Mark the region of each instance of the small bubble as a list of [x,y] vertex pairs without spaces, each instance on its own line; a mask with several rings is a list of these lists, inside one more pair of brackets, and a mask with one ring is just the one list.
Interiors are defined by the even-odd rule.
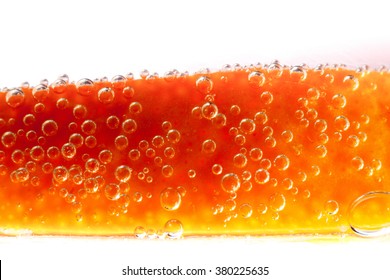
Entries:
[[34,112],[38,114],[44,112],[46,108],[46,106],[42,103],[38,103],[34,105]]
[[79,105],[81,104],[77,105],[73,108],[73,114],[76,119],[84,119],[86,117],[87,113],[87,108],[83,105]]
[[228,211],[234,211],[236,207],[236,201],[232,199],[228,199],[228,201],[227,199],[224,205],[224,208]]
[[98,181],[94,178],[88,178],[84,180],[84,187],[87,193],[96,193],[98,191],[99,187]]
[[98,160],[94,158],[89,158],[85,163],[85,167],[86,171],[87,171],[94,174],[95,172],[96,174],[99,170],[99,168],[100,164]]
[[46,120],[42,125],[42,131],[45,136],[52,136],[56,135],[58,131],[58,127],[57,123],[53,120]]
[[36,120],[35,116],[32,114],[26,114],[23,119],[23,122],[25,126],[31,126]]
[[257,112],[254,117],[254,120],[255,124],[260,125],[258,126],[263,125],[268,121],[268,117],[266,113],[262,111],[261,112]]
[[338,213],[339,209],[339,204],[334,200],[330,200],[326,202],[324,206],[325,212],[328,215],[336,215]]
[[274,98],[272,93],[268,91],[263,92],[260,96],[260,99],[263,105],[268,105],[272,103],[273,99]]
[[317,132],[322,133],[326,131],[327,127],[327,122],[323,119],[319,119],[314,122],[314,128]]
[[249,155],[251,159],[251,160],[256,161],[262,160],[261,159],[263,155],[263,153],[261,149],[257,148],[252,148],[249,153]]
[[213,87],[213,83],[211,79],[209,77],[203,76],[199,78],[198,78],[196,82],[196,86],[198,91],[204,94],[208,94],[212,91]]
[[192,169],[191,169],[189,170],[188,171],[188,177],[192,179],[196,177],[196,171]]
[[349,147],[354,148],[358,147],[360,142],[359,138],[355,135],[350,135],[346,140],[347,143]]
[[179,142],[181,138],[181,135],[179,131],[174,129],[172,129],[168,131],[166,137],[167,139],[170,143],[175,144]]
[[109,104],[113,102],[115,98],[115,93],[111,88],[105,87],[103,88],[101,88],[98,93],[98,99],[101,103],[105,104]]
[[209,139],[205,140],[202,144],[202,152],[206,154],[210,154],[215,152],[217,146],[215,142],[216,141],[210,140],[212,139]]
[[132,161],[135,161],[139,159],[141,155],[140,151],[137,149],[133,149],[129,151],[128,156]]
[[256,128],[256,125],[254,121],[250,119],[242,119],[239,125],[239,129],[240,129],[242,133],[247,134],[253,134]]
[[58,166],[54,168],[52,174],[53,172],[53,178],[56,182],[60,184],[63,183],[68,180],[69,174],[67,169],[63,166]]
[[377,171],[379,171],[382,167],[382,162],[378,159],[373,159],[371,162],[371,166]]
[[286,199],[284,195],[280,193],[274,193],[274,194],[270,196],[268,201],[269,205],[269,206],[273,211],[278,212],[282,211],[285,208],[286,204]]
[[334,82],[334,76],[331,74],[329,73],[325,75],[325,81],[326,81],[331,84]]
[[223,171],[223,167],[219,164],[214,164],[212,167],[212,173],[215,175],[220,175]]
[[290,130],[286,130],[282,132],[281,136],[284,142],[286,143],[290,143],[293,139],[293,132]]
[[212,124],[217,128],[221,128],[225,126],[226,126],[227,120],[226,116],[224,114],[220,113],[219,113],[213,118],[212,119]]
[[265,145],[269,148],[273,148],[275,147],[277,143],[275,138],[271,136],[267,136],[269,137],[266,137],[264,141]]
[[263,86],[265,82],[265,78],[264,74],[260,72],[254,71],[255,72],[251,72],[248,76],[248,81],[250,85],[256,88],[259,87]]
[[35,146],[31,148],[30,153],[30,157],[35,161],[42,161],[44,159],[45,153],[44,149],[40,146]]
[[111,183],[111,184],[106,185],[105,189],[104,190],[104,194],[107,199],[115,201],[119,199],[120,197],[120,189],[119,185]]
[[309,88],[307,92],[307,98],[312,101],[317,101],[320,97],[320,93],[318,89],[314,88]]
[[97,127],[96,123],[92,120],[86,120],[82,123],[81,128],[81,129],[84,134],[91,135],[95,133],[97,128]]
[[202,118],[203,117],[209,120],[210,120],[215,117],[218,113],[218,108],[214,103],[208,102],[201,107]]
[[345,96],[341,94],[335,94],[332,98],[331,102],[333,107],[336,109],[341,109],[345,108],[347,101]]
[[175,151],[173,147],[166,147],[164,150],[164,156],[171,159],[172,158],[175,156]]
[[286,170],[289,166],[290,165],[290,161],[288,157],[286,155],[280,154],[282,155],[279,155],[275,158],[274,163],[275,167],[279,170],[282,171]]
[[233,163],[235,167],[240,168],[244,168],[247,164],[247,158],[244,154],[238,153],[240,154],[236,154],[233,158]]
[[137,102],[132,102],[129,106],[129,112],[132,114],[137,115],[141,113],[143,109],[141,103]]
[[170,240],[171,239],[178,239],[182,237],[183,233],[183,226],[181,222],[179,220],[175,219],[171,219],[166,222],[164,226],[164,232]]
[[105,164],[109,164],[112,160],[113,156],[111,151],[109,150],[103,150],[99,153],[98,157],[101,163]]
[[261,168],[261,169],[256,170],[254,177],[256,182],[259,184],[264,184],[268,182],[270,178],[270,176],[269,172],[265,169]]
[[89,96],[93,94],[94,90],[94,84],[92,80],[88,79],[85,78],[80,80],[76,83],[76,87],[79,94],[83,96]]
[[180,193],[175,189],[171,187],[166,187],[160,194],[160,203],[163,209],[167,210],[168,211],[172,211],[176,210],[180,207],[182,198],[181,197]]
[[327,148],[323,145],[319,145],[315,147],[315,151],[316,155],[320,158],[324,158],[327,154]]
[[168,121],[164,121],[161,126],[162,130],[165,132],[167,132],[172,129],[172,124]]
[[343,82],[345,84],[348,86],[350,86],[352,90],[353,91],[357,90],[359,86],[359,80],[355,77],[352,75],[348,75],[344,77]]
[[8,91],[5,97],[6,102],[10,107],[15,108],[19,107],[24,101],[25,97],[25,96],[24,92],[18,89],[13,89],[9,91]]
[[46,174],[50,174],[53,170],[53,166],[50,162],[46,162],[42,164],[42,171]]
[[66,159],[72,159],[76,154],[77,150],[75,145],[71,143],[67,143],[62,146],[61,151],[62,156]]
[[241,108],[237,105],[232,105],[230,108],[230,114],[234,116],[238,116],[241,112]]
[[268,208],[266,204],[262,203],[258,204],[257,208],[257,212],[261,215],[263,215],[267,213]]
[[293,181],[289,178],[284,178],[281,183],[281,186],[286,190],[291,190],[293,186]]
[[305,67],[299,66],[292,66],[290,70],[290,74],[292,78],[296,78],[300,80],[298,81],[305,81],[307,77],[307,71],[303,68]]
[[8,132],[3,133],[1,140],[2,143],[5,148],[9,148],[13,147],[16,143],[16,134],[10,131],[6,131]]
[[155,157],[156,153],[156,152],[153,148],[149,148],[145,151],[145,155],[150,158],[151,158]]
[[142,239],[146,237],[146,232],[145,228],[141,226],[137,226],[134,231],[134,236],[139,239]]
[[56,107],[60,110],[63,110],[69,107],[69,100],[66,98],[61,98],[59,99],[58,99],[56,103]]
[[234,193],[239,189],[241,184],[240,181],[239,177],[236,174],[232,173],[228,173],[223,176],[221,180],[221,186],[224,191],[228,193]]
[[239,212],[241,216],[242,217],[246,219],[251,217],[253,212],[252,206],[250,204],[244,203],[246,204],[242,204],[239,208]]
[[87,136],[85,140],[85,146],[92,149],[93,148],[97,145],[97,141],[96,137],[95,137],[91,135],[89,136]]
[[304,113],[303,111],[299,109],[300,110],[296,110],[294,114],[296,119],[300,120],[304,118]]
[[164,138],[162,136],[158,135],[157,135],[153,137],[152,141],[152,145],[157,148],[160,148],[164,146]]
[[167,178],[171,177],[173,174],[174,170],[172,166],[170,165],[165,165],[163,166],[162,167],[162,175]]
[[60,76],[60,78],[53,82],[50,86],[54,93],[59,94],[63,94],[65,92],[67,85],[67,78],[63,77],[62,79]]
[[128,146],[128,141],[127,137],[123,135],[120,135],[115,138],[115,147],[120,151],[121,151],[125,150]]
[[43,102],[48,96],[49,94],[49,90],[47,86],[48,85],[40,84],[33,88],[32,93],[33,97],[39,102]]
[[12,161],[16,164],[23,164],[25,160],[25,156],[23,151],[17,149],[13,151],[11,157]]
[[234,140],[236,144],[240,146],[244,145],[246,141],[246,137],[244,135],[240,134],[239,134],[235,136]]

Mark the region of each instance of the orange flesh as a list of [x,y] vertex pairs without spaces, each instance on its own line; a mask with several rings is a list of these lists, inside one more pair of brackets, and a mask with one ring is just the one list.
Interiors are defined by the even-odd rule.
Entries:
[[[353,200],[370,191],[388,191],[390,171],[389,154],[390,133],[388,122],[390,110],[390,74],[384,71],[352,70],[341,67],[310,69],[304,67],[288,68],[274,64],[267,67],[255,67],[179,77],[176,72],[164,78],[150,77],[138,80],[118,77],[111,82],[99,80],[85,85],[58,80],[42,90],[26,87],[0,92],[0,229],[3,234],[12,234],[24,230],[37,234],[106,235],[180,235],[181,225],[185,235],[248,234],[306,234],[349,233],[348,210]],[[358,214],[359,223],[370,226],[372,220],[377,224],[386,222],[383,208],[375,218]],[[373,211],[379,207],[374,203],[363,211]]]

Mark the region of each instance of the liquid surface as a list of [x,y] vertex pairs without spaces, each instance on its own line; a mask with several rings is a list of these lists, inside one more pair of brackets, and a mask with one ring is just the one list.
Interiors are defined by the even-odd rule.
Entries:
[[[117,75],[110,82],[106,79],[71,81],[64,75],[50,85],[45,82],[35,87],[25,86],[0,91],[0,231],[4,234],[27,231],[36,234],[102,235],[133,235],[140,238],[178,238],[183,235],[248,234],[260,235],[354,233],[365,235],[366,231],[387,226],[388,222],[385,193],[389,190],[390,168],[388,158],[390,99],[387,90],[390,86],[390,73],[384,70],[348,69],[341,66],[325,66],[312,69],[305,66],[285,67],[276,62],[266,66],[228,67],[216,72],[205,71],[191,75],[172,71],[160,78],[143,71],[140,80]],[[372,191],[381,193],[369,203],[353,204],[356,199]]]

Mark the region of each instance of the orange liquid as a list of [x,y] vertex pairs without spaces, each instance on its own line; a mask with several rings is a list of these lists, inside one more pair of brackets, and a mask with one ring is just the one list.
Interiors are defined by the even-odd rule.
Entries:
[[[267,67],[230,70],[186,76],[173,73],[163,78],[149,76],[139,80],[117,76],[111,82],[83,80],[75,84],[61,79],[48,86],[28,87],[0,92],[0,229],[3,234],[13,234],[23,230],[38,234],[103,235],[158,235],[174,237],[185,235],[253,234],[257,235],[350,233],[351,202],[369,191],[389,191],[389,150],[390,74],[384,71],[352,70],[341,67],[314,69],[299,67],[289,69],[274,64]],[[370,227],[373,217],[364,213],[375,211],[375,226],[385,223],[387,210],[382,201],[373,203],[352,216],[356,223]]]

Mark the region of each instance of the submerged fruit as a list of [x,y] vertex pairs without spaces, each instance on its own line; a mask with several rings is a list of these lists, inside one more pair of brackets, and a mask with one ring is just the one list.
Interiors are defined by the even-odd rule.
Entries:
[[[220,71],[188,75],[173,71],[163,78],[145,74],[138,80],[117,75],[112,81],[84,79],[72,84],[62,77],[50,85],[41,84],[33,88],[26,87],[0,91],[0,231],[4,234],[26,230],[36,234],[107,235],[133,235],[153,238],[157,236],[179,237],[184,235],[353,233],[358,228],[370,228],[370,215],[363,215],[349,205],[366,193],[377,190],[383,197],[389,190],[390,97],[387,91],[390,86],[390,73],[383,70],[374,71],[367,69],[352,70],[341,66],[309,68],[305,66],[285,67],[276,62],[268,66],[228,67]],[[375,214],[375,229],[381,222],[388,224],[386,207],[375,207],[375,202],[370,211],[381,211]],[[351,218],[354,224],[350,230]]]

